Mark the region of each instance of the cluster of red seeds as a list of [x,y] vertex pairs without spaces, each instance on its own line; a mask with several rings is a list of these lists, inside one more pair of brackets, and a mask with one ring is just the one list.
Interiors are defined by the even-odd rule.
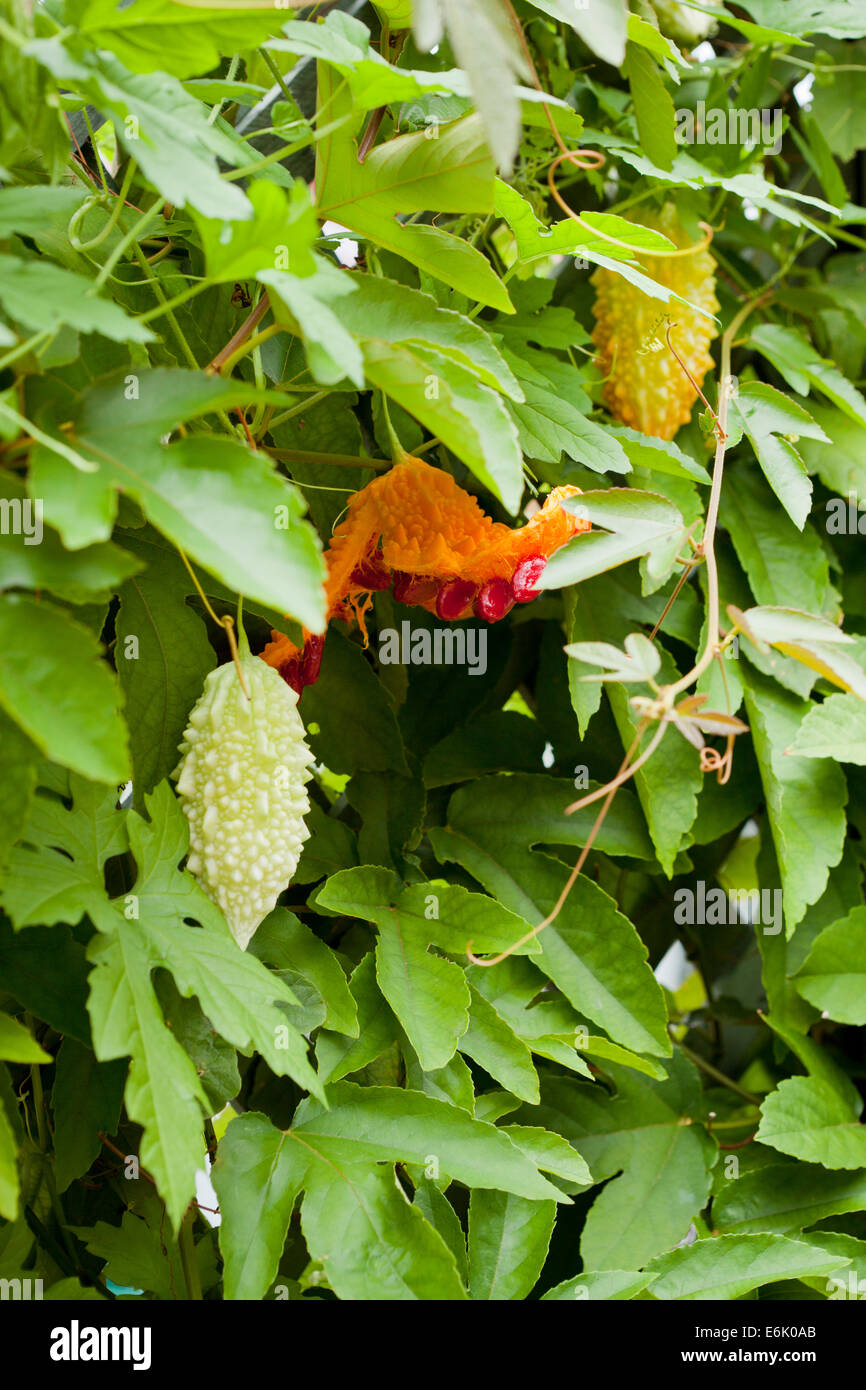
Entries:
[[[457,577],[442,581],[435,578],[402,571],[391,571],[382,563],[378,552],[354,568],[352,586],[371,592],[393,588],[394,601],[407,606],[427,605],[435,601],[436,616],[445,621],[454,621],[473,612],[475,616],[489,623],[497,622],[506,616],[515,604],[529,603],[541,595],[538,585],[548,560],[542,555],[534,555],[522,560],[509,580],[498,576],[481,585]],[[310,635],[301,652],[279,667],[280,675],[300,696],[304,688],[319,679],[325,637]]]

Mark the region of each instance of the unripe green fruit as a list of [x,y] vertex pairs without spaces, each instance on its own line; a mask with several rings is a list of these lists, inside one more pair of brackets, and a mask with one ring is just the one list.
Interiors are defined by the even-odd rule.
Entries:
[[[716,32],[718,24],[715,18],[678,2],[678,0],[652,0],[661,31],[676,42],[688,46],[696,44]],[[707,8],[720,8],[722,0],[701,0]]]
[[282,680],[277,671],[245,649],[239,663],[250,698],[244,693],[235,664],[231,660],[207,675],[202,695],[192,711],[180,750],[183,756],[176,770],[178,798],[190,824],[190,850],[187,865],[207,894],[222,910],[238,944],[244,950],[259,925],[293,877],[308,832],[303,818],[310,809],[306,785],[313,756],[306,743],[295,692]]

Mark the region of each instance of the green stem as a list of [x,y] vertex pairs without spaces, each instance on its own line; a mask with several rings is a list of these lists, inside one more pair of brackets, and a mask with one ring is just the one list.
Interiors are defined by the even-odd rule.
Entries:
[[257,334],[251,337],[237,348],[234,353],[221,364],[220,373],[227,376],[231,374],[238,362],[251,352],[255,353],[261,346],[271,338],[284,331],[284,325],[277,323],[273,323]]
[[188,1299],[198,1301],[202,1299],[202,1289],[195,1247],[194,1234],[195,1208],[191,1206],[184,1216],[178,1236],[178,1243]]
[[718,1082],[734,1092],[756,1107],[760,1109],[761,1099],[746,1090],[697,1053],[681,1042],[677,1044],[685,1056],[708,1075]]
[[[188,364],[193,370],[199,370],[199,365],[175,317],[172,306],[173,301],[168,300],[157,278],[152,283],[154,291],[161,305],[160,312],[165,313]],[[141,247],[137,243],[132,247],[133,255],[146,275],[149,267]]]
[[290,91],[286,85],[282,74],[267,49],[263,47],[259,47],[257,51],[265,63],[283,94],[286,101],[292,105],[297,106]]
[[56,336],[56,330],[41,330],[25,341],[19,344],[2,357],[0,357],[0,370],[2,370],[32,350],[44,339],[50,339]]
[[286,463],[308,463],[327,466],[365,468],[384,472],[392,467],[391,461],[346,454],[289,450],[269,448],[265,450],[269,456]]
[[[240,61],[240,54],[236,54],[231,59],[225,80],[231,82],[235,78]],[[221,99],[213,106],[208,118],[208,124],[213,125],[217,119],[225,103],[225,99]]]
[[[94,249],[105,241],[113,230],[122,212],[136,166],[135,161],[131,159],[128,164],[120,191],[112,200],[113,204],[110,215],[102,228],[95,236],[83,242],[77,238],[77,228],[89,209],[89,199],[73,214],[68,227],[68,236],[71,244],[76,251],[85,252]],[[99,199],[104,204],[105,198]]]
[[[185,303],[212,286],[212,281],[206,279],[193,285],[189,285],[175,296],[147,312],[138,316],[138,323],[148,323],[179,306]],[[156,277],[150,276],[148,283],[158,283]]]
[[165,200],[161,195],[149,208],[144,211],[114,249],[102,267],[94,283],[94,292],[98,292],[110,276],[115,266],[130,247],[137,244],[145,227],[157,215]]
[[271,431],[283,423],[312,408],[330,395],[330,390],[322,390],[310,396],[299,404],[287,410],[271,420],[269,427]]

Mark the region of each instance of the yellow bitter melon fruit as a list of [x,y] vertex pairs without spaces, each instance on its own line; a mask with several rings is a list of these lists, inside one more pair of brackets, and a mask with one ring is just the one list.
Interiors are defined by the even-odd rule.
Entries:
[[310,808],[306,785],[313,756],[306,743],[295,691],[281,679],[276,670],[250,654],[244,639],[239,663],[250,698],[244,692],[232,660],[208,674],[202,694],[191,712],[180,750],[182,757],[175,773],[179,800],[190,825],[190,850],[187,865],[207,895],[220,907],[238,944],[245,950],[256,929],[291,880],[308,834],[304,819]]
[[[603,400],[617,420],[647,435],[670,440],[688,419],[698,394],[666,343],[667,320],[671,323],[671,341],[699,387],[714,362],[708,350],[719,329],[711,316],[720,309],[715,294],[715,260],[705,248],[685,256],[669,258],[640,254],[641,267],[650,277],[703,309],[704,313],[673,299],[666,305],[629,283],[623,276],[601,267],[591,278],[597,292],[592,311],[597,322],[592,337],[599,350],[599,364],[604,375]],[[668,204],[657,214],[644,212],[635,220],[664,234],[679,248],[692,244],[672,204]]]

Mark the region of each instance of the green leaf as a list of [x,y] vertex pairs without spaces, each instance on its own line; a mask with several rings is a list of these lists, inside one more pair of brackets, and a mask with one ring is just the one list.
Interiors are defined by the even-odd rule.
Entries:
[[[11,1222],[17,1220],[19,1207],[20,1181],[17,1160],[17,1141],[4,1106],[0,1103],[0,1215],[5,1220]],[[3,1067],[0,1071],[0,1080],[4,1075],[8,1082],[7,1070]]]
[[58,1050],[53,1097],[55,1140],[55,1173],[58,1192],[64,1192],[72,1181],[86,1173],[101,1150],[100,1132],[111,1135],[117,1132],[127,1067],[123,1061],[100,1064],[90,1050],[67,1036]]
[[807,412],[772,387],[762,382],[749,382],[741,386],[731,402],[734,419],[739,418],[768,481],[795,525],[802,530],[811,508],[812,488],[803,460],[790,436],[798,438],[802,435],[829,443],[823,430]]
[[641,147],[655,164],[664,170],[672,167],[677,151],[675,135],[675,115],[673,102],[654,60],[646,49],[629,42],[626,46],[626,67]]
[[341,1300],[409,1301],[461,1301],[466,1298],[452,1250],[415,1204],[410,1203],[392,1168],[321,1160],[312,1164],[305,1180],[306,1192],[301,1211],[301,1226],[312,1259],[322,1261],[330,1284]]
[[850,1174],[829,1171],[816,1165],[797,1163],[770,1163],[750,1172],[745,1172],[729,1184],[714,1198],[712,1212],[714,1226],[723,1232],[744,1234],[769,1231],[778,1233],[797,1232],[829,1217],[866,1209],[866,1172]]
[[133,787],[137,805],[140,809],[145,795],[174,770],[189,712],[201,693],[205,677],[216,666],[216,655],[209,641],[204,621],[187,605],[186,596],[191,586],[189,576],[177,553],[156,532],[130,534],[126,542],[133,554],[148,562],[146,571],[129,580],[120,591],[120,607],[115,618],[115,662],[125,699],[133,766]]
[[808,394],[811,387],[827,396],[835,405],[852,419],[866,425],[866,400],[832,363],[821,357],[805,336],[791,329],[773,324],[761,324],[752,331],[749,339],[776,368],[794,390],[803,395]]
[[544,1171],[566,1179],[570,1185],[585,1188],[593,1186],[593,1179],[587,1164],[562,1135],[535,1125],[508,1124],[501,1127],[513,1142]]
[[556,1286],[543,1295],[542,1301],[628,1301],[644,1290],[651,1282],[653,1276],[648,1273],[641,1274],[617,1270],[583,1273]]
[[101,648],[89,630],[72,621],[62,610],[21,595],[0,595],[0,648],[4,655],[0,675],[0,704],[46,756],[96,781],[116,783],[127,779],[129,768],[126,729],[120,714],[119,690],[110,670],[103,662]]
[[5,810],[0,823],[0,885],[3,879],[9,854],[22,832],[27,819],[36,785],[39,751],[13,720],[0,708],[0,797]]
[[837,761],[866,765],[866,706],[861,698],[850,693],[832,695],[820,704],[811,706],[799,726],[789,751],[800,757],[833,759]]
[[[327,385],[334,385],[346,378],[359,387],[364,385],[364,365],[361,351],[355,340],[343,325],[341,312],[344,299],[356,291],[355,284],[326,262],[321,260],[317,265],[315,275],[303,278],[281,269],[259,269],[257,278],[269,287],[275,318],[280,322],[285,322],[293,332],[298,325],[304,338],[308,362],[315,379]],[[324,299],[327,293],[338,301],[334,310]]]
[[0,258],[0,300],[9,316],[35,331],[56,330],[65,324],[86,333],[97,332],[114,341],[143,343],[153,341],[154,335],[151,330],[126,314],[123,309],[110,301],[94,297],[92,281],[46,261],[27,261],[4,253]]
[[55,220],[65,227],[70,217],[81,205],[87,195],[83,187],[35,185],[31,186],[6,186],[0,192],[0,236],[5,238],[14,233],[31,235],[43,233]]
[[[511,873],[512,863],[521,862],[531,846],[543,843],[579,847],[585,843],[596,817],[591,806],[566,817],[563,812],[574,799],[574,783],[545,774],[519,774],[480,778],[454,793],[448,805],[448,817],[445,826],[430,828],[429,834],[438,858],[440,848],[447,858],[456,858],[478,879],[488,878],[497,885],[492,890],[503,904],[520,901],[519,882]],[[639,859],[652,858],[652,850],[637,800],[626,788],[620,791],[594,842],[603,853]]]
[[736,465],[730,469],[722,496],[720,523],[728,531],[755,598],[760,605],[795,608],[811,614],[835,619],[837,595],[830,583],[827,552],[816,531],[811,528],[799,532],[792,521],[782,513],[753,470]]
[[536,1200],[568,1201],[539,1172],[503,1132],[490,1124],[473,1119],[466,1111],[419,1092],[377,1086],[361,1087],[343,1081],[327,1088],[328,1111],[306,1099],[299,1108],[291,1134],[324,1157],[340,1162],[397,1161],[427,1165],[429,1154],[437,1158],[440,1171],[470,1187],[493,1188]]
[[316,1055],[318,1070],[326,1083],[335,1082],[359,1070],[380,1058],[397,1041],[399,1026],[377,984],[374,953],[370,952],[363,957],[351,976],[349,988],[357,1007],[358,1033],[357,1041],[322,1029],[316,1038]]
[[507,313],[512,309],[508,293],[484,256],[470,244],[436,227],[424,225],[400,226],[393,213],[417,211],[493,211],[494,167],[476,114],[436,129],[437,139],[428,139],[428,132],[398,137],[376,147],[364,163],[358,161],[356,139],[363,113],[354,111],[350,92],[327,63],[319,62],[319,107],[327,109],[328,123],[343,120],[348,124],[318,141],[316,184],[319,217],[333,219],[397,254],[470,297]]
[[[304,692],[303,718],[308,727],[318,725],[318,731],[309,735],[309,742],[317,758],[333,772],[354,774],[360,771],[394,771],[405,775],[409,772],[404,749],[393,707],[384,688],[365,659],[361,648],[332,627],[325,644],[320,680]],[[346,689],[352,689],[353,718],[346,719]]]
[[424,761],[424,781],[428,789],[467,781],[485,774],[501,771],[535,772],[541,765],[546,742],[541,726],[534,720],[513,711],[499,711],[473,720],[467,725],[456,728],[429,751]]
[[475,1189],[472,1194],[469,1210],[469,1293],[473,1300],[513,1301],[526,1299],[534,1287],[546,1258],[556,1214],[556,1204],[531,1201],[505,1193]]
[[691,1301],[738,1299],[751,1290],[778,1281],[830,1273],[846,1264],[847,1260],[780,1235],[758,1234],[754,1235],[730,1235],[702,1240],[654,1259],[645,1272],[655,1275],[650,1291],[654,1299]]
[[[29,844],[15,851],[16,877],[4,891],[5,906],[19,926],[29,919],[77,923],[85,910],[99,930],[87,949],[92,964],[89,1005],[96,1058],[103,1063],[130,1056],[133,1060],[126,1086],[127,1113],[143,1127],[141,1162],[154,1175],[175,1226],[182,1217],[202,1155],[202,1107],[208,1102],[192,1061],[167,1028],[150,978],[155,968],[169,969],[182,996],[195,995],[217,1032],[245,1054],[258,1049],[276,1075],[291,1074],[300,1085],[320,1090],[316,1075],[307,1061],[305,1040],[288,1023],[277,1002],[296,1003],[290,989],[251,955],[239,951],[218,909],[205,896],[192,877],[176,868],[188,849],[188,825],[177,802],[164,782],[146,802],[152,820],[112,810],[114,794],[74,781],[74,810],[70,813],[61,801],[38,798],[26,835]],[[112,903],[104,886],[103,865],[109,856],[125,850],[128,842],[139,871],[129,893]]]
[[264,10],[258,12],[239,3],[235,9],[204,4],[186,5],[170,0],[138,0],[126,8],[118,9],[114,0],[88,0],[76,17],[76,30],[96,47],[108,49],[137,72],[158,70],[182,77],[205,72],[217,66],[220,56],[255,47],[281,26],[280,17]]
[[686,532],[682,517],[674,505],[661,495],[619,487],[608,491],[586,492],[563,503],[567,510],[592,523],[594,529],[574,538],[551,558],[539,582],[540,588],[558,588],[579,582],[643,555],[650,555],[649,573],[654,576],[665,574]]
[[124,581],[142,567],[139,559],[112,543],[98,543],[70,555],[55,530],[43,527],[41,504],[27,500],[23,481],[5,469],[0,482],[0,507],[3,515],[10,517],[10,530],[0,533],[0,589],[18,588],[51,591],[70,603],[85,603],[100,600],[107,602]]
[[26,1027],[7,1014],[0,1012],[0,1058],[6,1061],[25,1064],[51,1064],[54,1059],[38,1043]]
[[523,397],[520,386],[491,337],[479,324],[465,315],[439,306],[432,295],[415,290],[396,281],[372,275],[351,273],[348,280],[356,286],[355,293],[339,301],[339,312],[342,324],[363,342],[370,340],[392,345],[417,343],[436,348],[442,356],[451,358],[460,366],[474,374],[481,383],[518,401]]
[[[312,629],[321,627],[324,615],[323,570],[317,538],[302,516],[304,505],[298,493],[276,471],[266,456],[227,438],[190,435],[165,447],[158,440],[170,421],[218,408],[224,401],[225,386],[215,392],[203,386],[204,377],[194,373],[159,371],[140,374],[137,397],[128,398],[122,381],[102,384],[82,399],[76,423],[77,442],[98,462],[98,473],[88,480],[89,506],[98,513],[87,538],[103,533],[104,517],[113,517],[116,490],[132,495],[163,534],[232,589],[282,612],[291,597],[295,617]],[[64,501],[63,516],[55,514],[46,490],[46,516],[63,532],[71,496]]]
[[162,1240],[159,1229],[127,1209],[122,1215],[120,1227],[100,1221],[91,1229],[78,1228],[75,1233],[84,1244],[91,1255],[105,1262],[102,1271],[103,1276],[122,1288],[133,1288],[153,1293],[159,1299],[169,1301],[178,1297],[185,1286],[183,1267],[179,1250],[174,1242]]
[[373,339],[364,344],[364,367],[367,378],[434,433],[465,462],[480,481],[496,495],[513,515],[518,511],[523,489],[522,457],[516,429],[500,397],[478,381],[476,375],[453,358],[426,344],[391,344]]
[[795,986],[801,995],[828,1017],[838,1022],[863,1026],[866,1022],[866,907],[856,907],[847,917],[828,926],[818,935],[806,960],[794,977]]
[[673,441],[663,440],[648,436],[626,427],[608,428],[607,433],[618,441],[632,466],[675,477],[686,478],[706,484],[710,484],[710,475],[704,466],[696,462]]
[[616,1067],[605,1068],[613,1075],[618,1093],[613,1099],[599,1088],[558,1078],[545,1087],[539,1121],[565,1135],[588,1162],[596,1183],[611,1178],[591,1206],[581,1238],[581,1257],[586,1268],[597,1270],[639,1267],[687,1235],[690,1224],[706,1203],[715,1147],[700,1127],[689,1123],[700,1095],[700,1084],[695,1069],[676,1053],[668,1065],[670,1076],[658,1083]]
[[295,275],[311,275],[316,264],[310,250],[318,235],[318,228],[308,191],[302,182],[296,183],[287,191],[266,180],[258,180],[250,186],[248,196],[255,213],[254,219],[228,220],[219,217],[207,218],[197,214],[195,221],[200,231],[209,279],[219,283],[232,282],[254,276],[262,269],[272,270],[279,266]]
[[336,171],[331,164],[326,168],[324,186],[317,185],[317,209],[320,219],[342,220],[351,227],[356,205],[372,204],[377,213],[394,214],[424,211],[489,213],[493,208],[494,166],[478,116],[472,115],[443,126],[433,140],[424,132],[400,136],[375,147],[363,164],[340,160],[340,172],[347,180],[338,184]]
[[625,0],[600,0],[589,13],[576,8],[569,0],[531,0],[533,6],[556,19],[568,23],[593,52],[606,63],[618,68],[622,64],[626,49],[626,38],[629,16]]
[[0,916],[0,969],[5,986],[24,1007],[48,1022],[55,1030],[90,1046],[89,1020],[86,1011],[87,981],[87,963],[84,949],[65,926],[31,927],[25,934],[16,936],[8,919]]
[[32,41],[24,52],[49,70],[61,85],[73,85],[111,120],[119,144],[140,166],[147,179],[176,207],[192,206],[206,216],[235,218],[252,217],[252,207],[240,188],[219,176],[217,158],[236,166],[244,162],[246,147],[227,133],[227,127],[209,122],[203,105],[187,94],[177,80],[163,72],[144,74],[131,72],[109,52],[95,53],[66,47],[60,36]]
[[538,1078],[532,1059],[530,1050],[488,1000],[470,983],[470,1007],[468,1028],[458,1041],[459,1050],[471,1058],[506,1089],[530,1104],[538,1103],[539,1095]]
[[521,449],[530,457],[558,465],[562,454],[596,471],[622,473],[629,471],[630,465],[620,444],[606,429],[588,418],[589,400],[585,398],[586,410],[578,408],[575,389],[580,390],[578,373],[548,353],[532,352],[526,347],[520,356],[507,350],[506,358],[520,385],[524,401],[508,408],[518,427]]
[[858,1115],[863,1103],[858,1099],[856,1110],[824,1081],[816,1077],[793,1077],[783,1081],[766,1098],[762,1106],[762,1118],[756,1137],[759,1142],[807,1162],[818,1163],[829,1169],[854,1169],[866,1166],[866,1127],[859,1122]]
[[306,925],[284,908],[276,908],[259,926],[249,946],[250,952],[274,970],[292,987],[295,976],[313,986],[325,1005],[324,1027],[358,1038],[358,1010],[341,965],[333,951]]
[[749,670],[745,692],[746,708],[755,746],[782,883],[784,910],[788,936],[802,919],[808,906],[818,901],[826,886],[830,868],[840,863],[846,834],[845,806],[847,794],[843,773],[835,764],[807,760],[786,754],[810,705]]
[[291,1215],[310,1159],[301,1147],[291,1142],[290,1136],[273,1127],[263,1114],[251,1112],[231,1120],[221,1141],[211,1175],[220,1203],[221,1220],[219,1238],[224,1264],[224,1297],[228,1300],[261,1300],[276,1276]]
[[425,1072],[444,1067],[452,1057],[469,1024],[470,991],[461,967],[429,951],[432,944],[461,953],[472,938],[476,949],[489,949],[491,940],[497,944],[492,949],[503,949],[525,931],[525,924],[490,899],[438,881],[400,889],[393,875],[385,869],[366,866],[335,874],[317,894],[317,907],[362,917],[376,923],[379,930],[376,965],[379,987],[403,1026]]

